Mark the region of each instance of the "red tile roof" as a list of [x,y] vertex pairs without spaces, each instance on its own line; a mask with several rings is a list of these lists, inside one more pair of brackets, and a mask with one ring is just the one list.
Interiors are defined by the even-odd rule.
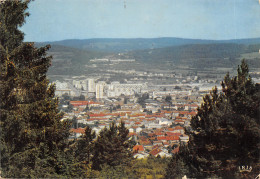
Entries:
[[184,114],[189,114],[189,112],[187,111],[180,111],[179,114],[186,115]]
[[156,148],[154,149],[149,153],[154,156],[155,156],[163,150]]
[[193,116],[195,116],[197,113],[195,111],[191,111],[189,114]]
[[127,135],[132,136],[138,135],[134,132],[131,132]]
[[195,104],[190,104],[191,107],[199,107],[199,105]]
[[182,117],[178,116],[176,116],[176,119],[182,119]]
[[162,110],[162,113],[168,113],[168,114],[172,113],[172,111]]
[[152,145],[152,143],[148,140],[139,140],[139,143],[142,145]]
[[158,148],[162,147],[163,146],[161,141],[160,140],[160,144],[153,145],[152,150]]
[[175,154],[179,152],[179,146],[177,147],[170,152],[174,154]]
[[157,137],[157,140],[165,140],[170,141],[179,140],[179,136],[160,136],[162,137]]
[[160,132],[155,132],[156,137],[157,136],[164,135],[164,133]]
[[149,118],[150,118],[157,117],[155,118],[160,117],[164,117],[164,114],[160,113],[156,113],[151,115],[147,115],[144,117]]
[[134,153],[135,152],[139,152],[140,150],[140,152],[144,151],[144,149],[143,145],[135,145],[133,148]]
[[152,140],[156,140],[156,137],[151,137],[148,139]]
[[157,119],[155,118],[152,118],[148,119],[145,120],[149,121],[153,121]]
[[179,140],[179,136],[166,136],[166,140],[169,141]]
[[74,133],[79,133],[84,134],[85,130],[84,128],[76,128],[78,129],[73,128],[69,130],[71,131],[69,132]]
[[176,120],[174,121],[178,123],[179,122],[183,122],[184,123],[186,121],[182,120]]
[[169,143],[167,142],[163,142],[163,145],[169,145]]
[[159,136],[158,135],[157,140],[166,140],[166,136]]
[[174,130],[184,130],[184,128],[180,126],[176,126],[175,128],[174,126]]
[[74,106],[80,106],[84,105],[97,104],[101,104],[93,101],[70,101],[70,104]]
[[130,117],[138,117],[145,116],[145,114],[132,114],[134,115],[130,115]]
[[155,134],[153,133],[149,133],[148,136],[151,137],[155,136]]
[[95,113],[93,114],[89,114],[89,117],[102,117],[107,116],[105,114],[101,113]]
[[180,136],[182,134],[180,133],[170,132],[166,132],[167,136]]

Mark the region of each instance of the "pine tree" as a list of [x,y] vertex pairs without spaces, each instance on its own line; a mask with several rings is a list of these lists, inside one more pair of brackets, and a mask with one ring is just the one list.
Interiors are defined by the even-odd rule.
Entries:
[[165,178],[170,179],[180,179],[188,173],[188,167],[184,160],[185,155],[188,154],[188,150],[186,146],[183,145],[179,147],[182,152],[181,154],[178,153],[173,155],[171,158],[170,162],[169,162],[167,167],[166,169],[166,173]]
[[131,152],[132,146],[131,141],[128,136],[129,131],[125,127],[124,123],[122,121],[119,126],[116,126],[115,122],[112,122],[109,128],[104,128],[100,133],[94,145],[94,150],[92,161],[92,168],[96,170],[101,170],[101,169],[103,165],[107,165],[112,167],[119,166],[119,165],[124,166],[130,163],[132,156],[132,150]]
[[[205,96],[196,116],[192,118],[191,125],[192,131],[187,131],[190,136],[190,140],[187,147],[189,152],[181,151],[179,155],[189,168],[188,177],[213,177],[234,178],[253,177],[257,176],[259,171],[260,147],[260,112],[259,108],[260,104],[260,89],[258,85],[254,84],[249,74],[248,67],[244,60],[243,60],[237,71],[237,76],[230,78],[228,73],[222,83],[222,92],[218,92],[217,88],[214,88],[210,94]],[[245,166],[252,167],[252,171],[248,172],[239,172],[239,166]]]
[[68,176],[75,178],[98,178],[99,176],[99,171],[96,171],[92,169],[92,160],[94,149],[94,140],[96,137],[95,131],[94,131],[88,126],[87,126],[83,135],[83,136],[74,141],[71,141],[70,147],[69,148],[67,152],[67,155],[72,165],[70,165],[70,172]]
[[67,145],[67,139],[69,135],[69,124],[66,122],[61,122],[62,115],[58,110],[58,100],[54,96],[55,90],[55,86],[49,82],[46,77],[46,73],[51,63],[51,57],[47,56],[46,52],[51,46],[36,48],[33,43],[23,43],[23,34],[18,28],[24,24],[26,16],[30,15],[26,11],[29,1],[15,0],[10,1],[5,1],[0,3],[0,38],[1,42],[0,51],[1,64],[0,95],[1,140],[1,172],[3,177],[22,177],[26,178],[33,177],[56,177],[66,175],[67,169],[65,170],[67,164],[64,150]]
[[79,161],[86,163],[84,164],[89,164],[91,160],[92,151],[93,151],[94,140],[96,137],[95,131],[92,131],[92,130],[88,125],[85,129],[85,131],[83,137],[77,141],[76,154],[75,154]]

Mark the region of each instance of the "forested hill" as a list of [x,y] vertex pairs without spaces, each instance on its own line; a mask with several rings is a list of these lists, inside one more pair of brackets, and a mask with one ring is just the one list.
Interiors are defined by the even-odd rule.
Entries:
[[163,38],[139,38],[127,39],[119,38],[115,39],[111,38],[87,39],[80,40],[76,39],[65,40],[52,42],[43,42],[39,44],[45,44],[60,45],[74,48],[97,51],[112,52],[127,52],[135,50],[153,49],[160,48],[185,45],[190,44],[220,44],[224,43],[226,44],[230,43],[247,45],[254,44],[260,44],[260,38],[247,39],[229,40],[210,40],[190,39],[178,38],[168,37]]
[[71,59],[69,60],[80,62],[78,63],[84,62],[87,60],[95,58],[100,58],[107,55],[112,54],[112,53],[103,52],[99,52],[88,50],[84,50],[71,47],[64,46],[60,45],[51,44],[51,47],[48,53],[53,56],[55,60],[66,60]]
[[[51,68],[49,69],[48,74],[56,75],[75,74],[79,75],[83,74],[85,68],[84,65],[89,62],[90,59],[98,58],[102,58],[108,55],[111,55],[111,53],[101,52],[92,51],[73,48],[59,45],[51,45],[51,49],[47,53],[53,57],[52,64]],[[42,46],[45,44],[37,44],[37,46]]]
[[[246,53],[253,53],[258,52],[260,48],[260,44],[247,45],[239,44],[231,44],[224,43],[220,44],[193,44],[152,49],[138,50],[117,54],[119,53],[111,52],[97,51],[82,49],[75,48],[52,44],[48,54],[53,56],[52,65],[47,74],[54,75],[80,75],[85,74],[86,69],[85,67],[89,62],[90,59],[99,58],[133,58],[142,63],[147,64],[154,64],[169,65],[167,62],[175,66],[183,66],[200,69],[206,68],[227,67],[233,67],[237,66],[240,62],[240,58]],[[256,60],[251,60],[250,65],[255,65]],[[38,43],[37,46],[41,46],[45,44],[41,44]]]
[[138,60],[145,61],[149,61],[153,62],[158,61],[166,61],[179,62],[185,60],[201,59],[208,58],[206,59],[214,58],[212,59],[219,58],[235,58],[239,57],[241,53],[245,52],[248,49],[246,45],[234,44],[190,44],[192,45],[188,45],[173,47],[162,48],[136,51],[129,52],[128,55],[130,55],[134,58]]

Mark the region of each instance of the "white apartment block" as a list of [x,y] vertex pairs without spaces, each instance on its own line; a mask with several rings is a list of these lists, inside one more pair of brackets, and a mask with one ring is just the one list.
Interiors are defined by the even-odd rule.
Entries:
[[86,80],[78,80],[80,81],[76,80],[73,80],[72,83],[75,88],[82,90],[87,90],[87,84]]
[[73,90],[69,85],[67,82],[59,82],[58,80],[56,81],[55,82],[56,87],[55,94],[55,95],[61,97],[59,96],[63,96],[62,95],[67,93],[68,95],[75,96],[76,94],[75,90],[74,92]]
[[91,92],[92,93],[96,91],[95,80],[93,79],[88,79],[88,92]]
[[101,81],[97,83],[96,86],[96,97],[97,99],[101,99],[105,98],[105,91],[104,91],[106,84],[104,81]]
[[98,82],[96,85],[96,98],[99,99],[109,97],[117,97],[123,94],[123,95],[130,96],[135,94],[136,93],[140,93],[143,91],[141,90],[147,89],[147,85],[146,83],[142,84],[141,83],[139,84],[120,84],[120,82],[113,82],[110,84],[106,84],[106,83],[102,81],[103,82]]
[[146,83],[142,84],[121,84],[118,82],[112,82],[109,86],[108,84],[107,93],[107,97],[116,97],[121,95],[122,94],[126,95],[127,96],[134,95],[136,93],[141,93],[142,90],[147,88],[147,84]]

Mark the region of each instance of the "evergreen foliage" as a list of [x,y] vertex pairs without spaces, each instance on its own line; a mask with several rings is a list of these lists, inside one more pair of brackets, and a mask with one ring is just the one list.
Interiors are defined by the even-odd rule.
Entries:
[[172,99],[170,95],[167,95],[165,99],[165,100],[167,103],[171,103],[172,101]]
[[95,132],[92,131],[90,127],[87,126],[84,133],[82,137],[76,140],[70,141],[70,145],[67,149],[66,151],[67,161],[70,165],[69,174],[68,172],[67,177],[80,178],[93,178],[97,177],[97,174],[95,174],[95,171],[91,170],[91,159],[93,147],[94,139],[96,136]]
[[47,56],[46,52],[50,47],[48,46],[36,48],[33,43],[23,43],[23,34],[18,28],[24,24],[25,18],[28,14],[26,11],[29,1],[15,0],[10,1],[5,1],[0,3],[0,38],[1,42],[0,49],[1,68],[0,91],[0,102],[1,134],[0,138],[1,142],[1,172],[3,177],[25,178],[36,177],[57,177],[67,175],[67,165],[65,152],[63,152],[67,145],[67,139],[69,135],[69,124],[66,122],[61,122],[62,115],[58,110],[58,100],[54,96],[55,90],[55,86],[49,82],[46,77],[46,73],[51,63],[51,57]]
[[182,152],[180,156],[180,154],[176,154],[172,156],[170,162],[169,162],[165,172],[165,178],[170,179],[180,179],[188,173],[188,167],[183,158],[186,154],[188,154],[187,150],[188,150],[186,146],[183,145],[179,147]]
[[93,150],[94,144],[94,140],[96,137],[96,135],[94,131],[88,126],[85,128],[85,132],[82,138],[78,141],[77,140],[76,154],[76,158],[78,158],[78,161],[81,161],[87,164],[89,164],[91,160],[91,154]]
[[[237,71],[237,76],[231,78],[228,73],[222,83],[222,92],[218,92],[217,88],[214,88],[210,94],[205,96],[196,116],[192,118],[191,123],[192,130],[186,132],[191,136],[186,150],[181,150],[176,158],[178,162],[184,161],[185,166],[188,166],[189,172],[185,173],[190,177],[200,177],[204,178],[209,177],[236,178],[251,177],[255,177],[259,174],[260,144],[260,111],[259,107],[260,103],[260,90],[259,85],[254,84],[249,74],[248,65],[243,60]],[[252,166],[252,172],[239,172],[239,166]],[[169,176],[171,171],[176,170],[170,166],[176,161],[173,159],[167,170]]]
[[144,94],[141,95],[143,96],[139,96],[137,100],[137,104],[138,102],[141,106],[142,105],[143,108],[145,108],[145,100],[148,99],[149,99],[149,94],[148,93],[144,93]]
[[131,141],[128,136],[129,131],[125,127],[125,125],[122,121],[119,126],[116,126],[115,121],[110,124],[109,130],[108,128],[104,128],[100,133],[96,141],[95,140],[92,162],[93,160],[92,167],[93,169],[97,170],[101,170],[102,166],[103,165],[107,165],[112,167],[121,165],[122,166],[128,165],[130,163],[132,156],[132,146],[133,148]]

